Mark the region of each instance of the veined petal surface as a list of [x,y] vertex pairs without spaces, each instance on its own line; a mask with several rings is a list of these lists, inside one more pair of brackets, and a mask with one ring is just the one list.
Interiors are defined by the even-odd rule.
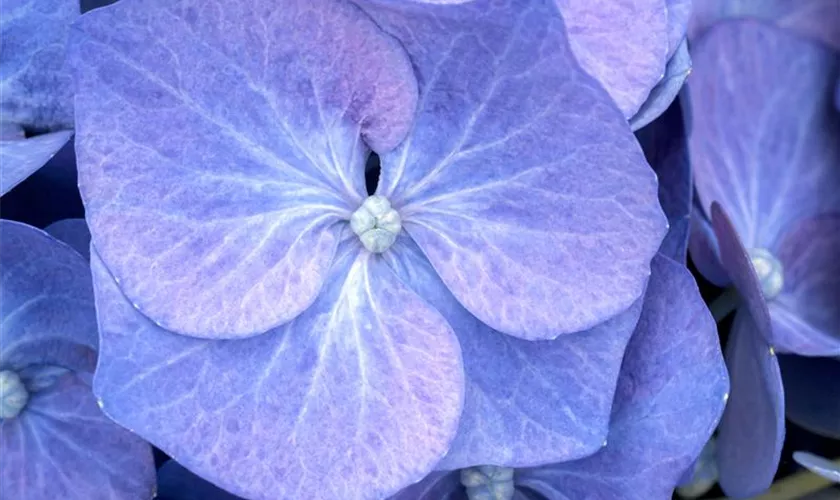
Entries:
[[0,220],[0,336],[0,364],[5,369],[19,370],[32,364],[53,364],[76,370],[92,372],[95,366],[98,341],[96,317],[90,271],[84,259],[69,247],[40,230],[18,222]]
[[75,27],[69,52],[77,86],[77,144],[80,186],[95,247],[130,301],[152,320],[170,330],[189,335],[216,338],[240,338],[264,332],[297,316],[315,300],[335,253],[339,232],[336,222],[349,217],[364,197],[364,163],[369,149],[386,150],[402,140],[413,118],[417,88],[408,58],[396,42],[348,0],[286,0],[281,10],[274,1],[202,0],[127,0],[87,13]]
[[463,367],[457,341],[443,317],[403,285],[378,257],[364,251],[356,240],[341,249],[317,302],[292,322],[257,337],[233,340],[210,340],[186,337],[163,330],[131,307],[95,253],[92,262],[102,338],[100,361],[94,381],[94,392],[102,399],[104,411],[122,425],[131,428],[198,475],[237,495],[256,500],[284,498],[331,499],[380,499],[425,476],[445,453],[454,435],[463,404]]
[[676,49],[675,53],[669,60],[663,77],[651,91],[646,101],[630,120],[631,129],[637,130],[649,124],[665,112],[674,101],[682,88],[691,70],[691,60],[688,48],[687,39],[683,39]]
[[377,191],[399,209],[406,230],[423,251],[450,290],[466,309],[495,330],[529,340],[544,339],[593,327],[627,309],[641,296],[650,272],[650,262],[665,233],[666,223],[658,203],[655,178],[623,117],[599,84],[580,69],[567,43],[564,27],[550,0],[502,0],[443,6],[365,2],[364,6],[378,24],[401,41],[411,57],[420,81],[420,102],[413,131],[397,149],[382,156],[382,171]]

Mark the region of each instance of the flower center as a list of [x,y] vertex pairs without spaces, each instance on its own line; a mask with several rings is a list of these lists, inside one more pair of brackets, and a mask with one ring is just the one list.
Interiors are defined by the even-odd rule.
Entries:
[[0,418],[4,419],[8,419],[16,417],[26,405],[29,399],[29,395],[25,386],[17,373],[9,370],[2,370],[0,373]]
[[758,278],[763,293],[766,299],[770,300],[776,297],[781,291],[784,285],[783,268],[782,263],[771,253],[767,250],[762,248],[755,248],[748,251],[754,269]]
[[388,249],[394,242],[401,229],[401,219],[398,212],[392,208],[389,201],[383,196],[373,195],[368,197],[356,211],[351,215],[350,222],[352,230],[360,239],[366,249],[375,253],[381,253]]
[[460,473],[460,479],[462,484],[466,489],[469,500],[512,500],[515,490],[513,479],[514,470],[512,468],[493,466],[479,466],[462,469]]

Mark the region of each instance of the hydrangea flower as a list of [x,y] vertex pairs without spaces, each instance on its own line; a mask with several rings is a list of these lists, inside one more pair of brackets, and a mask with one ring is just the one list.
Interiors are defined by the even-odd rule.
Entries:
[[71,0],[5,0],[0,8],[0,114],[0,195],[4,194],[46,163],[72,137],[73,119],[73,99],[71,78],[64,67],[66,41],[71,23],[80,15],[79,2]]
[[36,228],[3,219],[0,224],[0,278],[2,325],[0,332],[0,413],[0,498],[123,499],[148,499],[153,493],[155,481],[151,447],[136,436],[112,422],[98,408],[90,386],[90,380],[96,361],[97,333],[91,277],[87,262],[70,248]]
[[693,278],[683,266],[663,256],[654,259],[653,270],[641,317],[628,347],[618,384],[610,425],[610,433],[603,449],[590,456],[573,461],[530,468],[475,467],[461,470],[436,472],[394,496],[392,500],[455,500],[459,499],[530,500],[566,498],[648,500],[670,498],[680,476],[698,456],[714,429],[723,411],[728,382],[714,323],[699,294]]
[[726,355],[733,386],[732,395],[721,425],[718,446],[722,486],[729,496],[749,496],[766,489],[775,474],[784,435],[784,398],[776,351],[809,356],[837,356],[840,352],[840,319],[836,305],[840,282],[836,256],[840,251],[840,149],[836,139],[840,131],[840,118],[831,102],[838,65],[838,54],[825,47],[759,21],[728,21],[713,28],[694,46],[695,71],[689,86],[693,121],[690,148],[698,196],[706,215],[711,217],[712,229],[698,216],[691,244],[692,258],[706,278],[725,286],[730,279],[745,302],[735,318]]
[[[599,84],[581,70],[567,46],[562,20],[552,3],[540,0],[479,1],[445,7],[408,2],[289,1],[276,10],[274,2],[125,0],[84,15],[72,37],[70,55],[79,90],[76,99],[80,185],[93,240],[92,262],[103,349],[93,386],[107,414],[163,449],[190,470],[233,493],[251,498],[381,498],[425,476],[442,459],[452,467],[491,463],[527,466],[590,455],[603,444],[623,351],[637,320],[653,257],[667,227],[657,200],[656,181],[621,113]],[[366,194],[363,167],[370,150],[380,153],[382,165],[377,191]],[[527,377],[543,378],[537,386],[517,383]]]

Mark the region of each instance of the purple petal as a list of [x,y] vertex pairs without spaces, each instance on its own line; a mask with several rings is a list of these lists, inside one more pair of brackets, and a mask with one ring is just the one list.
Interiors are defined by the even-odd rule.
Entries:
[[65,130],[39,135],[28,139],[14,140],[0,140],[0,178],[0,195],[5,194],[47,163],[67,142],[73,134],[73,131]]
[[0,107],[3,121],[31,128],[52,130],[73,128],[73,104],[72,81],[64,66],[66,45],[71,23],[81,14],[78,1],[58,0],[4,0],[0,12],[0,34],[3,44],[0,60]]
[[174,460],[168,460],[157,472],[157,498],[161,500],[241,500],[241,498],[233,495],[192,473]]
[[831,461],[813,454],[799,451],[793,453],[793,458],[801,465],[805,467],[814,473],[819,475],[836,483],[840,483],[840,465],[836,461]]
[[767,489],[772,482],[779,463],[785,431],[784,412],[784,392],[778,361],[772,349],[759,332],[748,311],[741,309],[736,315],[726,349],[725,357],[731,380],[731,394],[719,427],[717,451],[721,487],[727,495],[739,498],[753,496]]
[[416,85],[406,53],[357,8],[345,0],[287,0],[279,10],[273,1],[220,0],[210,5],[199,1],[132,0],[89,12],[81,19],[71,41],[70,59],[76,70],[79,177],[94,244],[129,299],[152,320],[176,332],[205,337],[242,337],[264,332],[297,316],[315,300],[336,251],[339,219],[348,218],[365,194],[363,170],[368,150],[361,137],[375,149],[387,150],[401,140],[410,125],[416,103]]
[[696,196],[692,205],[690,227],[690,235],[688,248],[692,261],[700,273],[706,280],[719,287],[723,288],[731,285],[731,280],[727,272],[722,266],[717,240],[710,222],[704,213],[704,209],[699,204]]
[[648,500],[669,498],[683,473],[695,460],[710,437],[723,411],[728,383],[714,322],[704,304],[692,276],[683,266],[665,257],[659,256],[653,260],[653,271],[640,321],[628,347],[617,389],[609,437],[601,451],[582,460],[517,471],[517,486],[535,489],[550,498],[612,498]]
[[649,124],[663,113],[675,100],[691,70],[691,60],[688,50],[687,42],[685,38],[668,62],[664,76],[651,91],[647,99],[639,110],[630,120],[631,129],[637,130]]
[[153,496],[155,485],[155,473],[151,447],[135,435],[111,421],[98,408],[89,386],[74,374],[67,374],[47,390],[35,393],[22,413],[17,417],[0,422],[0,447],[4,466],[0,470],[0,497],[27,499],[105,499],[146,500]]
[[743,245],[728,215],[719,204],[713,203],[711,211],[712,217],[712,223],[719,247],[722,266],[727,272],[738,291],[757,331],[766,341],[775,346],[776,341],[771,322],[769,309],[760,283],[749,254]]
[[692,38],[698,38],[717,23],[730,18],[755,18],[770,22],[797,35],[816,39],[832,47],[836,50],[840,50],[840,32],[837,28],[840,24],[840,5],[834,0],[703,0],[696,1],[689,28],[689,33]]
[[651,90],[662,77],[669,56],[669,18],[665,0],[555,0],[565,22],[572,51],[584,69],[601,83],[627,118],[632,117],[639,109]]
[[389,500],[467,500],[466,492],[460,481],[460,471],[456,470],[454,471],[435,471],[419,482],[407,487],[395,495],[389,498]]
[[48,226],[45,231],[58,240],[65,243],[75,250],[89,262],[90,256],[90,232],[84,219],[65,219],[56,222]]
[[689,236],[693,193],[693,185],[691,175],[691,166],[688,158],[686,136],[683,115],[679,106],[674,105],[659,120],[636,133],[649,162],[659,177],[659,199],[663,210],[667,216],[670,228],[658,252],[680,262],[685,262]]
[[668,31],[669,59],[672,59],[678,48],[683,42],[686,37],[689,22],[691,17],[694,0],[666,0],[667,11]]
[[833,79],[838,67],[838,58],[826,47],[800,39],[777,28],[754,21],[737,21],[719,25],[699,42],[693,52],[694,70],[689,87],[694,122],[690,148],[698,193],[706,210],[717,200],[731,217],[737,233],[747,248],[773,249],[783,231],[793,222],[803,217],[840,209],[840,154],[840,117],[830,105]]
[[297,498],[381,498],[426,475],[446,451],[454,435],[463,404],[463,370],[457,340],[443,318],[404,286],[378,257],[363,252],[354,240],[348,249],[340,251],[324,289],[310,309],[288,324],[255,338],[232,340],[208,340],[185,337],[162,330],[136,311],[122,295],[95,253],[92,260],[103,342],[94,387],[110,417],[149,440],[192,471],[236,495],[256,499]]
[[97,325],[90,271],[86,262],[73,250],[40,230],[24,224],[4,220],[0,222],[0,283],[2,287],[0,341],[0,364],[16,371],[30,364],[53,364],[77,370],[93,371],[96,362],[97,336]]
[[552,341],[525,341],[494,331],[466,311],[448,291],[415,245],[407,237],[398,243],[389,260],[397,275],[443,314],[457,335],[463,354],[466,382],[465,405],[458,432],[449,450],[436,468],[447,470],[489,464],[508,467],[530,466],[573,459],[588,455],[600,448],[607,434],[614,392],[625,348],[641,313],[641,300],[619,315],[588,331],[560,337]]
[[649,263],[661,241],[666,227],[656,196],[656,182],[624,120],[598,84],[580,71],[565,41],[561,18],[539,0],[506,1],[441,7],[400,4],[399,13],[384,7],[367,7],[378,23],[402,41],[416,66],[421,87],[420,105],[414,131],[398,149],[382,157],[382,172],[377,194],[388,197],[403,217],[404,226],[423,251],[450,290],[466,309],[497,331],[532,340],[588,329],[627,309],[642,293],[649,274]]
[[784,355],[778,357],[785,389],[785,405],[787,418],[813,433],[833,439],[840,439],[840,383],[840,360],[833,358],[819,358]]
[[774,333],[774,346],[782,351],[811,356],[840,356],[840,265],[840,214],[835,213],[803,220],[795,225],[783,236],[778,255],[784,270],[784,286],[780,294],[769,304]]

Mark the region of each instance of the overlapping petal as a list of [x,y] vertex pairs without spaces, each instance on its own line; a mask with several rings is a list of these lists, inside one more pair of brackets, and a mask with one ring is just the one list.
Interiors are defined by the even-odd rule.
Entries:
[[756,326],[747,309],[741,309],[736,315],[726,348],[725,356],[731,382],[731,394],[720,423],[717,444],[717,454],[721,486],[727,495],[739,498],[753,496],[767,489],[772,482],[779,464],[785,432],[784,411],[784,391],[777,357]]
[[657,118],[674,102],[691,70],[691,60],[688,50],[687,40],[684,39],[678,47],[666,66],[665,75],[651,91],[647,99],[638,111],[630,120],[632,130],[638,130],[652,122]]
[[774,345],[783,351],[812,356],[840,356],[840,265],[840,212],[798,221],[782,238],[778,254],[784,270],[784,286],[781,292],[769,305],[774,332]]
[[241,500],[241,497],[233,495],[192,473],[174,460],[170,460],[157,470],[157,494],[155,498],[162,500]]
[[601,83],[628,119],[638,111],[652,89],[662,77],[669,54],[669,15],[665,0],[555,0],[565,22],[572,51],[584,69]]
[[79,2],[64,0],[4,0],[0,10],[0,104],[3,122],[11,123],[36,130],[69,129],[73,127],[73,104],[72,81],[64,65],[66,44],[71,23],[80,15]]
[[796,461],[811,471],[836,483],[840,483],[840,464],[833,462],[821,457],[805,452],[794,452],[793,456]]
[[770,22],[797,35],[812,38],[828,45],[836,50],[840,50],[840,32],[837,28],[840,24],[840,5],[834,0],[713,0],[696,0],[689,27],[689,35],[693,38],[697,39],[718,22],[734,18],[755,18]]
[[322,285],[337,247],[338,220],[348,217],[365,195],[363,170],[369,146],[382,152],[401,141],[412,121],[417,93],[409,60],[399,46],[348,0],[288,1],[279,9],[273,1],[128,0],[85,14],[73,34],[68,57],[75,70],[80,185],[95,246],[130,301],[157,323],[179,333],[216,338],[243,337],[266,331],[297,316],[312,303]]
[[401,280],[430,302],[446,319],[456,333],[463,353],[466,382],[465,405],[458,432],[449,450],[436,468],[448,470],[488,464],[509,467],[531,466],[580,458],[599,449],[607,435],[611,408],[619,371],[627,343],[637,323],[641,309],[641,300],[621,314],[588,331],[567,335],[552,341],[526,341],[492,330],[466,311],[448,291],[416,246],[407,238],[402,238],[386,257]]
[[90,272],[86,261],[70,248],[40,230],[24,224],[4,220],[0,222],[0,292],[0,364],[5,369],[18,370],[32,364],[53,364],[73,369],[92,372],[96,364],[97,329]]
[[798,425],[816,434],[840,440],[840,360],[832,358],[806,357],[791,355],[783,355],[778,357],[785,388],[785,401],[786,417]]
[[84,219],[62,219],[51,224],[44,230],[58,240],[64,242],[79,253],[83,257],[88,261],[90,258],[90,233],[88,228]]
[[260,336],[236,340],[210,340],[185,337],[163,330],[136,311],[127,301],[96,254],[92,258],[103,347],[93,387],[108,415],[152,442],[191,470],[235,494],[254,499],[297,498],[380,498],[426,475],[446,451],[454,435],[462,408],[463,370],[457,340],[441,315],[404,286],[378,257],[364,253],[357,241],[352,241],[340,251],[325,286],[315,303],[291,323]]
[[714,230],[703,209],[695,196],[692,206],[691,215],[689,244],[688,248],[692,261],[702,276],[708,281],[721,288],[731,285],[731,279],[721,263],[720,252]]
[[649,274],[649,264],[667,227],[656,199],[656,181],[625,121],[598,83],[582,72],[568,47],[561,18],[540,0],[507,0],[499,2],[478,1],[458,6],[437,7],[406,4],[363,3],[377,22],[401,41],[411,57],[421,83],[419,110],[413,131],[397,149],[382,156],[382,172],[377,194],[388,197],[403,217],[404,225],[457,299],[479,319],[500,332],[532,340],[588,329],[627,309],[642,293]]
[[737,233],[747,248],[763,247],[772,250],[787,227],[798,219],[840,209],[840,144],[836,139],[840,134],[840,115],[830,105],[833,79],[838,67],[838,57],[829,49],[758,21],[731,21],[717,26],[701,39],[693,52],[694,70],[689,87],[693,110],[693,131],[690,138],[690,150],[698,193],[708,215],[712,202],[718,201],[730,216]]
[[70,130],[63,130],[36,136],[28,139],[6,140],[0,140],[0,195],[5,194],[44,165],[65,145],[73,134]]
[[679,46],[683,43],[686,36],[695,1],[691,0],[666,0],[667,11],[668,15],[668,36],[669,58],[673,58]]
[[0,446],[3,466],[0,470],[0,498],[31,498],[81,500],[146,500],[154,496],[155,474],[151,447],[135,435],[111,421],[101,412],[88,385],[75,373],[68,373],[50,387],[33,395],[23,412],[18,417],[0,421]]
[[639,325],[629,345],[617,389],[609,435],[605,448],[592,456],[576,461],[517,471],[516,485],[537,491],[549,498],[619,498],[631,500],[669,499],[682,474],[697,457],[712,433],[723,411],[728,382],[713,321],[700,296],[692,277],[683,266],[665,257],[659,256],[653,260],[653,271]]
[[693,188],[690,163],[688,158],[687,139],[682,110],[677,104],[667,110],[658,121],[640,130],[636,134],[649,162],[659,178],[659,199],[663,210],[667,216],[670,228],[658,252],[676,261],[685,263],[691,223]]

